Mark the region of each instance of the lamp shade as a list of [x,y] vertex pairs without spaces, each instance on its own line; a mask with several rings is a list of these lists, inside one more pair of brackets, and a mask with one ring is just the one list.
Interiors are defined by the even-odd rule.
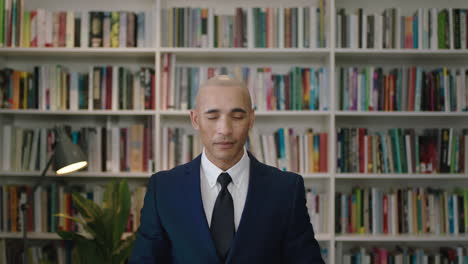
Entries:
[[60,175],[73,172],[78,170],[87,166],[87,161],[86,157],[81,149],[77,144],[73,144],[71,140],[65,131],[62,127],[56,127],[56,133],[55,158],[55,163],[56,173]]

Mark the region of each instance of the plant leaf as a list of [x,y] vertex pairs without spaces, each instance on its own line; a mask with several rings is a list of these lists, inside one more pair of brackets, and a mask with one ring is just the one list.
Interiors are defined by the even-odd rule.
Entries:
[[118,192],[116,209],[116,213],[114,223],[113,237],[115,242],[114,247],[115,249],[121,240],[122,235],[125,230],[126,225],[128,221],[130,213],[130,209],[131,197],[127,181],[125,179],[120,182]]
[[120,245],[113,252],[113,256],[115,256],[113,259],[113,263],[116,263],[123,264],[125,260],[129,258],[131,254],[136,236],[134,235],[136,234],[133,234],[126,239],[120,242]]

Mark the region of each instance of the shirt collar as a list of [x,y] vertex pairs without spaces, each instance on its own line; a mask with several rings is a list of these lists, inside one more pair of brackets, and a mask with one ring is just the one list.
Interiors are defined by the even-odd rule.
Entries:
[[246,175],[248,175],[248,172],[250,164],[250,160],[247,154],[245,147],[244,148],[244,152],[242,158],[234,165],[226,171],[224,171],[219,168],[208,159],[205,152],[205,147],[203,150],[201,160],[201,167],[208,182],[210,188],[212,188],[216,185],[218,176],[223,172],[227,172],[231,176],[233,184],[239,189]]

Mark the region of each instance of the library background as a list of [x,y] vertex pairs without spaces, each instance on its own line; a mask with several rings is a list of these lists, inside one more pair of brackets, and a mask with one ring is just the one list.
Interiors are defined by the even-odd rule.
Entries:
[[[71,263],[73,256],[71,243],[62,239],[58,232],[93,232],[68,218],[55,216],[61,213],[82,219],[84,214],[71,193],[80,193],[98,206],[108,205],[106,186],[114,180],[128,182],[129,192],[121,194],[130,200],[122,241],[136,231],[147,182],[151,174],[189,161],[201,152],[201,144],[190,124],[189,115],[199,83],[216,74],[228,74],[245,82],[250,90],[257,118],[246,147],[262,162],[301,174],[305,181],[309,214],[326,263],[468,263],[468,2],[464,0],[439,1],[431,0],[292,0],[288,1],[244,0],[133,0],[0,0],[0,263],[22,263],[23,233],[27,234],[26,263]],[[53,143],[61,136],[61,130],[82,149],[88,163],[86,169],[62,175],[56,174],[54,166],[49,166],[45,177],[40,177],[54,153],[58,156],[58,145]]]

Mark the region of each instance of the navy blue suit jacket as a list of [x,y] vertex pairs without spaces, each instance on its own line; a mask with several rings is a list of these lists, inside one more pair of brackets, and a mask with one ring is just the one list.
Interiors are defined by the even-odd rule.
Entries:
[[[301,176],[290,172],[283,172],[273,167],[260,163],[249,152],[250,162],[250,177],[246,201],[239,226],[236,232],[226,263],[239,264],[253,263],[258,264],[266,263],[270,264],[281,263],[293,264],[298,263],[319,264],[324,263],[321,257],[320,248],[315,238],[306,206],[304,183]],[[221,264],[216,252],[204,211],[200,186],[200,155],[188,164],[178,166],[171,170],[158,172],[151,177],[141,212],[141,220],[131,258],[129,264],[160,264],[164,263],[191,264]]]

